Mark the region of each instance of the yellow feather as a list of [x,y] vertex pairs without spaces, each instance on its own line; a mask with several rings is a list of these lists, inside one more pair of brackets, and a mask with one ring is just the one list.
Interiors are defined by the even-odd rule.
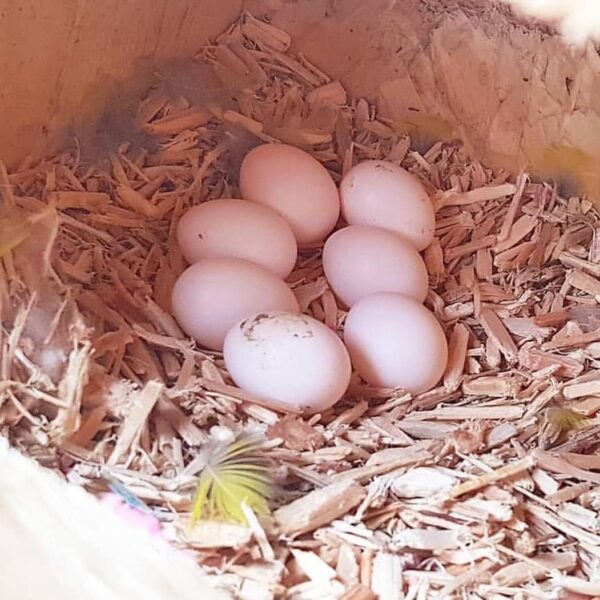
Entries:
[[441,117],[425,115],[417,112],[409,112],[405,118],[394,122],[394,128],[401,133],[407,133],[416,142],[426,142],[430,143],[440,141],[446,141],[454,138],[454,129],[450,123]]
[[589,419],[584,415],[570,409],[562,408],[553,408],[548,410],[547,420],[557,432],[565,432],[584,428],[589,425]]
[[558,182],[565,181],[575,184],[576,192],[587,197],[596,203],[600,202],[600,157],[589,154],[580,149],[565,145],[556,145],[544,149],[536,162],[537,169],[542,177],[554,179]]
[[192,513],[192,523],[204,518],[212,519],[217,518],[246,524],[246,518],[242,509],[242,504],[247,504],[256,514],[268,514],[269,510],[268,502],[272,491],[272,484],[269,472],[270,465],[263,453],[259,439],[246,436],[229,443],[217,442],[206,449],[207,463],[200,476]]
[[11,251],[21,244],[31,233],[33,225],[32,220],[26,216],[14,210],[10,211],[6,210],[0,216],[0,259],[7,255]]

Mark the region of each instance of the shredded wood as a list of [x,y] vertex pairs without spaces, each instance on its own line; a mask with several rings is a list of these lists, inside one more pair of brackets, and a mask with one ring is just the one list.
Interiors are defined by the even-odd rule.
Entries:
[[[162,521],[166,537],[193,554],[215,586],[241,599],[298,598],[552,598],[568,592],[598,595],[600,544],[600,464],[598,460],[600,388],[596,370],[600,363],[600,218],[587,199],[561,197],[553,185],[489,169],[467,154],[459,142],[438,142],[414,149],[402,125],[378,117],[377,109],[292,52],[290,35],[246,13],[198,56],[234,96],[231,106],[198,106],[180,97],[171,98],[158,86],[142,99],[135,122],[153,142],[145,151],[124,142],[104,163],[83,165],[76,150],[6,173],[1,165],[3,207],[29,217],[30,228],[11,242],[0,263],[0,421],[13,446],[96,494],[117,482],[146,503]],[[204,350],[185,337],[170,315],[170,288],[185,265],[172,233],[185,208],[209,199],[238,196],[238,161],[248,149],[267,140],[299,145],[323,163],[337,182],[350,165],[371,158],[393,160],[422,179],[437,209],[436,240],[424,253],[432,284],[426,303],[443,325],[449,341],[450,359],[440,387],[413,398],[399,390],[373,389],[355,377],[347,395],[335,408],[307,420],[293,406],[287,414],[233,386],[220,354]],[[278,485],[272,517],[250,517],[250,527],[217,522],[188,525],[197,475],[202,468],[201,450],[213,426],[236,432],[248,428],[264,432]],[[345,317],[321,272],[319,247],[304,251],[288,280],[304,310],[334,328],[342,328]],[[550,415],[561,407],[586,417],[580,428],[562,429]]]

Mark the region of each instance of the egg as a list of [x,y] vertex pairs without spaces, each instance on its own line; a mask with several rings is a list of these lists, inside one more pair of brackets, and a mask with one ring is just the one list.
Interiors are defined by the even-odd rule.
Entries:
[[273,210],[266,206],[240,199],[219,199],[201,203],[188,209],[179,220],[176,231],[176,237],[183,256],[190,264],[205,258],[228,257],[245,259],[265,267],[282,278],[288,277],[294,266],[297,258],[297,245],[293,232],[285,220]]
[[242,321],[231,329],[226,335],[223,353],[226,367],[235,383],[242,389],[282,407],[298,406],[310,413],[320,412],[329,408],[342,398],[349,384],[351,373],[351,365],[347,350],[337,335],[324,324],[309,316],[276,311],[260,313]]
[[345,322],[344,341],[351,357],[354,368],[365,381],[374,386],[388,388],[401,388],[413,394],[419,394],[436,386],[443,374],[448,360],[448,347],[444,331],[431,311],[416,301],[394,292],[380,292],[363,298],[350,309]]
[[328,238],[323,249],[322,261],[325,275],[333,291],[346,306],[350,307],[365,296],[382,291],[394,291],[421,302],[425,299],[428,289],[428,275],[424,261],[417,251],[406,239],[391,231],[371,226],[354,225],[341,229]]
[[341,208],[345,221],[352,225],[371,225],[394,231],[404,236],[420,251],[426,248],[433,240],[435,229],[435,218],[432,204],[423,186],[416,177],[401,167],[389,162],[377,160],[371,160],[360,163],[349,170],[342,180],[340,187]]
[[340,212],[339,194],[334,181],[326,169],[308,153],[298,148],[284,144],[272,143],[258,146],[250,151],[243,159],[240,172],[240,190],[243,198],[269,206],[277,212],[289,223],[300,247],[306,247],[323,241],[336,225]]
[[174,317],[184,332],[197,341],[200,345],[213,350],[221,350],[227,332],[235,323],[259,311],[285,311],[293,313],[299,312],[299,306],[295,296],[289,287],[277,276],[260,265],[242,259],[232,258],[209,258],[190,265],[178,278],[174,284],[171,297],[172,311]]

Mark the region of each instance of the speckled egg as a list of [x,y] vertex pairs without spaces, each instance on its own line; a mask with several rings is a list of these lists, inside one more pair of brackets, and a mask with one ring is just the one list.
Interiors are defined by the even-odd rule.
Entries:
[[279,312],[263,312],[246,319],[234,326],[227,334],[224,345],[224,357],[226,366],[236,384],[242,389],[284,407],[296,406],[309,413],[324,411],[341,399],[350,383],[351,365],[347,350],[337,335],[322,323],[309,316]]

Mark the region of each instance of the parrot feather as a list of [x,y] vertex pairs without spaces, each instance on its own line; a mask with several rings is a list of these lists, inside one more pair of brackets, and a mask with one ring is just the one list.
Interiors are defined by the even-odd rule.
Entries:
[[565,145],[554,145],[543,150],[539,159],[536,161],[539,173],[543,178],[551,178],[558,182],[566,182],[574,185],[578,194],[584,195],[597,204],[600,202],[600,157],[587,153],[580,149]]
[[4,211],[0,216],[0,259],[17,247],[30,236],[33,226],[32,221],[26,216],[11,210],[12,211]]
[[268,501],[271,495],[272,485],[269,473],[269,464],[262,451],[262,443],[257,437],[245,436],[231,442],[216,442],[206,449],[206,464],[200,476],[192,513],[192,521],[196,522],[203,518],[217,518],[246,524],[246,519],[242,507],[244,503],[258,515],[268,514],[269,508]]
[[561,407],[549,409],[547,417],[548,421],[556,431],[564,432],[581,429],[589,425],[589,419],[584,415],[573,410]]

